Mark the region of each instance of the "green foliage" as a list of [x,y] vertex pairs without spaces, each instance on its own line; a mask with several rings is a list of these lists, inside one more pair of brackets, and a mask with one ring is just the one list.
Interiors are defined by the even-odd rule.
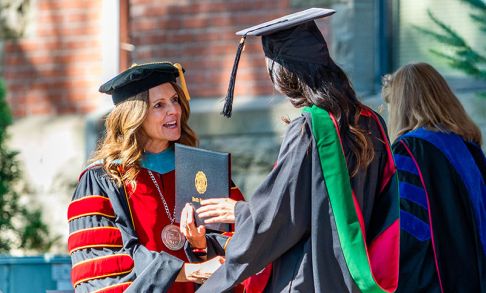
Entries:
[[[430,52],[446,61],[449,66],[463,72],[468,75],[478,79],[482,79],[486,80],[486,56],[473,48],[455,31],[439,19],[428,9],[428,14],[433,23],[438,26],[439,32],[426,28],[415,26],[415,28],[424,34],[430,36],[447,47],[448,52],[431,49]],[[486,33],[486,3],[481,0],[458,0],[469,5],[475,11],[468,15],[482,32]],[[486,93],[478,93],[482,97],[486,97]]]
[[12,124],[12,117],[8,105],[5,100],[5,85],[0,78],[0,253],[7,253],[14,248],[20,248],[27,251],[46,251],[53,243],[56,239],[50,239],[47,225],[42,220],[42,215],[40,209],[30,206],[25,206],[19,203],[20,196],[14,188],[21,175],[18,162],[16,158],[17,152],[9,150],[6,145],[7,133],[7,127]]
[[[424,28],[415,26],[416,29],[423,33],[432,37],[442,44],[446,45],[450,52],[447,52],[430,49],[431,53],[447,61],[450,66],[478,79],[486,79],[486,70],[484,69],[486,65],[486,57],[470,46],[468,44],[459,34],[437,18],[429,9],[428,14],[430,18],[438,27],[440,32],[436,32],[427,28]],[[481,30],[486,29],[486,5],[480,1],[472,0],[460,0],[464,2],[469,2],[476,10],[475,14],[470,15],[480,26]]]
[[42,220],[42,214],[40,209],[35,209],[29,210],[24,207],[21,210],[21,214],[24,215],[23,222],[21,226],[22,228],[20,232],[20,247],[24,248],[28,250],[45,251],[49,249],[52,245],[60,239],[61,237],[51,238],[48,227]]
[[[5,101],[6,91],[4,82],[0,79],[0,142],[3,142],[5,139],[7,125],[8,126],[13,123],[12,122],[12,117],[10,113],[10,111],[6,102]],[[1,148],[1,143],[0,146]]]

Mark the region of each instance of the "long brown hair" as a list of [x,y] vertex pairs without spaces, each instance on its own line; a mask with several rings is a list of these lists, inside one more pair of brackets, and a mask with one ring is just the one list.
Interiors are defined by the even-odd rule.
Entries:
[[271,78],[278,90],[287,96],[292,104],[297,108],[307,106],[315,105],[327,111],[337,118],[340,133],[344,144],[349,147],[350,154],[347,158],[348,166],[350,170],[350,176],[355,176],[359,171],[364,169],[370,164],[374,157],[374,150],[371,139],[366,131],[359,126],[358,122],[361,110],[364,106],[358,100],[350,82],[344,71],[329,58],[329,64],[325,66],[316,64],[301,62],[285,61],[275,62],[269,59],[267,60]]
[[[105,125],[106,133],[104,138],[99,144],[95,153],[90,161],[92,162],[102,160],[104,168],[110,177],[114,179],[119,186],[124,182],[129,182],[134,188],[136,184],[135,179],[140,169],[140,160],[143,154],[144,147],[147,137],[141,126],[147,115],[149,106],[149,92],[145,91],[117,105],[106,118]],[[188,124],[190,112],[189,104],[181,88],[176,83],[171,83],[178,95],[182,111],[181,118],[181,136],[177,142],[183,144],[191,146],[196,146],[198,142],[197,136]],[[170,142],[171,146],[175,142]],[[119,172],[121,168],[124,172]]]
[[452,91],[443,77],[431,65],[424,63],[415,63],[403,66],[391,75],[386,75],[383,79],[382,95],[384,99],[389,105],[389,129],[392,139],[395,139],[401,135],[412,130],[422,127],[438,131],[447,132],[452,132],[462,137],[467,141],[473,142],[481,145],[482,141],[480,130],[474,123],[467,114],[459,100]]

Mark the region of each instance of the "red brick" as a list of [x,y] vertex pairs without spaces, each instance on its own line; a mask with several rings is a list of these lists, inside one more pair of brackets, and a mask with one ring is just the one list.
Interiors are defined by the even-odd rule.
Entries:
[[[102,0],[75,0],[71,1],[49,0],[38,0],[34,6],[37,18],[34,32],[26,38],[5,42],[3,64],[4,74],[8,87],[8,101],[13,105],[12,110],[15,116],[78,113],[90,113],[100,102],[97,91],[102,73],[101,35]],[[248,26],[280,16],[291,11],[288,0],[199,0],[166,0],[162,1],[144,0],[130,0],[129,33],[130,41],[137,48],[130,56],[138,63],[156,60],[178,61],[186,67],[190,92],[195,97],[224,97],[227,85],[239,39],[234,32]],[[267,74],[259,38],[248,38],[246,47],[241,59],[235,92],[239,95],[271,95],[274,91]]]
[[63,35],[87,35],[85,34],[92,35],[99,34],[100,30],[99,26],[91,25],[93,26],[80,26],[76,27],[66,26],[53,27],[39,28],[37,31],[37,35],[40,37],[57,36],[59,37]]
[[97,7],[101,8],[102,0],[93,0],[69,1],[49,0],[38,0],[38,9],[47,11],[56,10],[80,9],[80,10],[92,7]]
[[97,19],[101,20],[101,7],[96,7],[96,8],[89,10],[84,10],[78,13],[72,12],[65,14],[65,21],[69,22],[78,23],[82,23],[95,20]]

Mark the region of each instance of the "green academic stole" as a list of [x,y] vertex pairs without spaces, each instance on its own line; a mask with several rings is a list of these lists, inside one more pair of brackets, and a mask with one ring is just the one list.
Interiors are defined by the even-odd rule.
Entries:
[[314,105],[311,107],[306,107],[302,110],[311,114],[312,120],[312,130],[320,160],[322,172],[325,180],[331,206],[334,216],[339,239],[346,263],[350,273],[358,288],[363,292],[387,292],[374,279],[371,268],[364,236],[359,218],[355,208],[358,208],[351,186],[349,174],[337,126],[336,120],[326,111]]

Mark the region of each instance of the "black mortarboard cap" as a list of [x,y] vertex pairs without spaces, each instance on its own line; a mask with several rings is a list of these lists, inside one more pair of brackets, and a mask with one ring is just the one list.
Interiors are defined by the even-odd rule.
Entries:
[[180,77],[181,86],[187,99],[190,99],[185,82],[182,65],[175,63],[175,64],[168,62],[155,62],[137,65],[134,65],[116,76],[99,87],[99,92],[111,95],[114,104],[116,105],[131,97],[164,83],[169,82],[176,82],[176,78]]
[[231,75],[225,103],[222,114],[227,117],[231,117],[232,105],[236,75],[239,61],[246,37],[247,36],[262,36],[262,44],[266,56],[275,61],[295,61],[322,64],[327,65],[329,61],[329,54],[325,40],[314,21],[316,19],[325,17],[335,13],[333,9],[315,8],[312,8],[285,16],[240,31],[235,34],[242,36],[235,59]]

